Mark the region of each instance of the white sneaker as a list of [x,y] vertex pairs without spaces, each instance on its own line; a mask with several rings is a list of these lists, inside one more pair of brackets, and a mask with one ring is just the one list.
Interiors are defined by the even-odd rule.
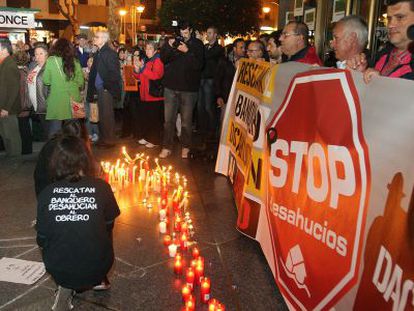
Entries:
[[149,143],[149,142],[142,138],[143,139],[138,140],[138,143],[142,145],[145,145]]
[[157,146],[158,145],[153,144],[149,142],[144,146],[146,147],[150,149],[151,149]]
[[163,148],[160,153],[159,156],[159,158],[163,159],[166,158],[171,155],[171,150]]
[[187,159],[188,157],[188,153],[189,155],[190,149],[188,148],[182,148],[182,152],[181,156],[183,159]]

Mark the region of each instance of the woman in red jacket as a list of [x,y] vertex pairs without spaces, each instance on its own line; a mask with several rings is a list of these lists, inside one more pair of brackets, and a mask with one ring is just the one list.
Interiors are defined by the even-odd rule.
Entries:
[[158,80],[162,78],[164,74],[164,66],[157,51],[158,49],[156,42],[148,41],[145,46],[145,52],[147,57],[146,61],[142,60],[134,63],[135,70],[134,77],[140,80],[140,83],[141,115],[140,121],[142,128],[142,133],[143,137],[138,143],[143,144],[148,148],[152,148],[160,144],[163,119],[164,97],[156,97],[150,94],[150,80]]

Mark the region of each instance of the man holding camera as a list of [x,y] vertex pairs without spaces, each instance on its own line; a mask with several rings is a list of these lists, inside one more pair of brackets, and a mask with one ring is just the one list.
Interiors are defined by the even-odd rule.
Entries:
[[187,158],[190,150],[192,130],[192,122],[193,110],[196,103],[199,89],[204,56],[204,46],[202,42],[193,35],[193,30],[191,26],[188,22],[183,22],[179,24],[180,36],[168,39],[168,43],[163,46],[161,50],[161,59],[165,66],[163,82],[164,88],[164,124],[163,147],[159,156],[161,158],[167,158],[172,152],[176,120],[178,111],[180,111],[182,128],[181,133],[182,151],[181,158]]

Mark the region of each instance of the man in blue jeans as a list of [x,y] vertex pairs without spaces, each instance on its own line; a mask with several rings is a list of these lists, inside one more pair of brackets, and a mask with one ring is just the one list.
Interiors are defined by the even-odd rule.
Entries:
[[165,66],[163,82],[164,88],[164,120],[163,148],[158,157],[165,158],[171,154],[173,145],[177,115],[179,109],[181,116],[181,128],[182,158],[187,158],[190,150],[192,130],[192,117],[197,98],[200,85],[201,73],[203,62],[204,47],[202,42],[193,35],[193,30],[191,26],[188,22],[182,22],[179,27],[181,36],[176,38],[170,38],[161,50],[161,59]]

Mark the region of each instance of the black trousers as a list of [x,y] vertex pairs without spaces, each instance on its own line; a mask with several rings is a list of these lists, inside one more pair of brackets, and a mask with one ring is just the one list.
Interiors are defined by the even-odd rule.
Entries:
[[140,103],[139,92],[130,92],[130,91],[126,93],[124,104],[122,128],[122,132],[123,136],[128,136],[132,134],[134,139],[139,139],[142,137],[140,125],[138,121],[140,113],[139,108]]
[[141,101],[140,108],[140,121],[142,129],[142,138],[151,143],[157,145],[161,144],[161,134],[163,126],[164,101],[150,101],[152,102]]
[[116,140],[115,137],[115,121],[113,103],[113,97],[107,90],[101,89],[97,91],[98,95],[99,122],[98,124],[99,128],[99,143],[114,144]]
[[32,152],[32,147],[33,139],[32,132],[30,124],[30,116],[26,116],[24,117],[18,117],[18,122],[20,134],[22,145],[22,154],[31,154]]

